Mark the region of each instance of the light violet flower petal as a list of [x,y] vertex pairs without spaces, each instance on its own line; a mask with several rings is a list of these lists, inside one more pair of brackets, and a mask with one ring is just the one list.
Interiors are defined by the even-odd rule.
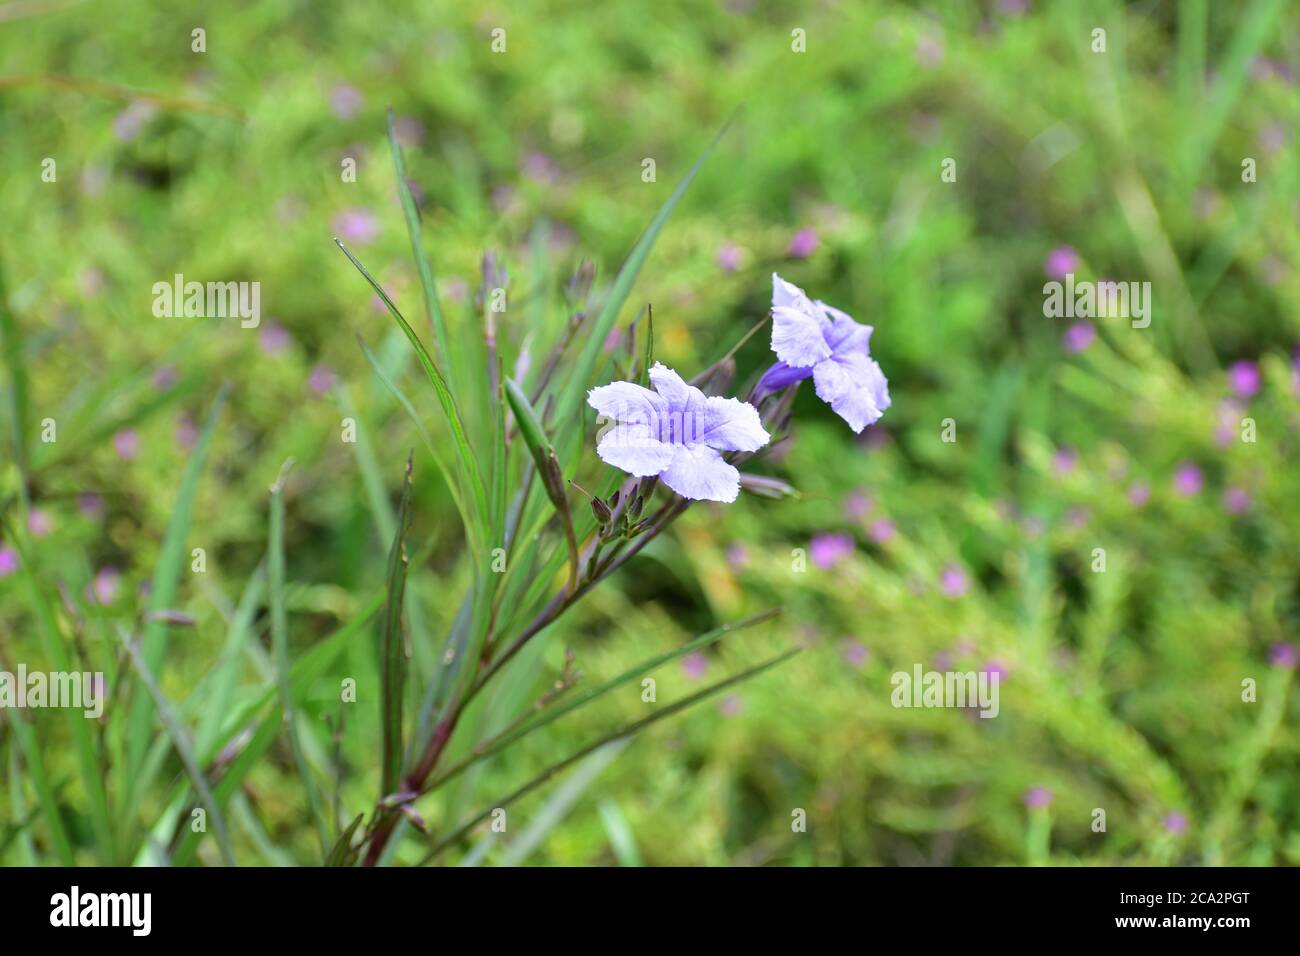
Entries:
[[762,426],[758,412],[753,405],[734,398],[726,398],[714,396],[706,399],[703,412],[703,427],[698,440],[711,447],[726,451],[755,451],[768,443],[770,436]]
[[755,389],[754,400],[758,401],[765,397],[811,376],[813,371],[812,367],[795,368],[779,360],[765,372]]
[[688,384],[673,370],[656,361],[649,372],[649,380],[660,397],[667,401],[673,412],[685,413],[704,405],[705,397],[701,390]]
[[848,423],[855,433],[859,433],[867,426],[878,420],[891,403],[884,374],[875,361],[858,353],[819,362],[814,366],[814,380],[817,395]]
[[826,341],[821,322],[814,315],[792,307],[780,306],[773,309],[771,347],[779,359],[794,367],[805,367],[814,365],[832,355],[832,348]]
[[653,436],[650,425],[642,423],[620,424],[606,432],[597,444],[597,454],[606,463],[638,477],[647,477],[659,474],[674,461],[676,446],[660,441]]
[[660,475],[661,480],[670,488],[683,497],[696,500],[708,500],[730,503],[735,501],[740,489],[739,472],[735,467],[724,461],[718,451],[701,444],[675,446],[672,462]]
[[858,352],[869,355],[869,343],[874,327],[859,323],[847,314],[818,300],[815,305],[830,317],[831,323],[829,330],[825,333],[825,338],[836,354],[847,352]]
[[591,389],[588,394],[588,404],[600,414],[616,421],[645,424],[657,421],[667,412],[665,402],[651,391],[631,382],[616,382]]
[[793,308],[810,313],[810,301],[804,291],[794,284],[780,278],[775,271],[772,275],[773,285],[772,308]]

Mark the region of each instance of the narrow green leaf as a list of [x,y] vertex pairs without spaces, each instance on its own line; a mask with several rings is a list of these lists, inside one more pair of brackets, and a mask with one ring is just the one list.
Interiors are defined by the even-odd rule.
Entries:
[[381,799],[397,791],[401,780],[403,757],[403,707],[407,663],[402,627],[403,601],[408,564],[404,546],[410,519],[409,511],[412,479],[412,459],[408,456],[397,519],[397,525],[389,555],[386,582],[386,600],[381,647],[382,675],[381,712],[382,748]]

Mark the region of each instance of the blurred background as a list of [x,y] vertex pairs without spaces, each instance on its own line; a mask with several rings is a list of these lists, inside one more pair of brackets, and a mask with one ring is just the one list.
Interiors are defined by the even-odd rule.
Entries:
[[[894,407],[859,437],[804,388],[794,438],[769,470],[799,488],[801,498],[698,507],[545,635],[538,694],[571,650],[592,683],[725,622],[780,605],[783,617],[656,672],[661,700],[679,697],[798,639],[809,652],[583,766],[520,803],[508,837],[475,840],[472,862],[557,865],[1300,864],[1300,716],[1292,675],[1300,655],[1300,473],[1295,466],[1300,387],[1300,166],[1296,165],[1300,12],[1285,3],[858,2],[384,3],[116,4],[0,1],[0,166],[8,227],[0,238],[5,317],[0,485],[0,655],[52,667],[46,627],[95,670],[121,666],[115,627],[140,621],[201,428],[222,386],[228,395],[192,503],[183,552],[204,548],[207,572],[182,575],[172,605],[194,621],[171,636],[161,686],[180,720],[210,734],[208,672],[236,647],[230,712],[272,688],[267,612],[251,585],[267,549],[267,490],[287,457],[297,462],[286,492],[291,653],[297,658],[354,617],[381,585],[406,450],[416,447],[412,550],[429,550],[409,579],[424,633],[442,640],[468,580],[458,515],[410,420],[364,357],[358,334],[436,428],[440,415],[401,335],[330,238],[342,237],[412,319],[423,314],[384,128],[392,107],[447,312],[473,315],[485,251],[508,269],[511,307],[499,333],[508,367],[526,346],[534,312],[563,309],[562,287],[584,259],[607,284],[652,216],[729,117],[736,118],[666,226],[619,323],[653,304],[658,358],[689,376],[719,356],[768,311],[773,271],[875,328],[871,349],[890,379]],[[28,717],[44,761],[44,784],[33,779],[12,719],[0,724],[0,863],[57,861],[44,806],[57,806],[77,862],[132,862],[130,835],[158,827],[185,772],[164,747],[156,791],[137,795],[101,845],[68,719],[48,712]],[[342,769],[336,801],[345,820],[374,804],[378,711],[358,705],[334,735],[338,674],[374,674],[372,627],[307,688],[308,758],[324,779]],[[232,844],[245,864],[320,861],[288,743],[278,740],[228,797]],[[645,706],[632,691],[555,724],[469,774],[420,811],[441,827],[505,792]],[[915,666],[1001,673],[1001,715],[892,708],[890,674]],[[1152,324],[1044,317],[1044,283],[1066,276],[1152,283]],[[154,317],[152,285],[185,278],[261,282],[261,323]],[[739,379],[758,374],[769,356],[763,332],[738,353]],[[439,645],[416,640],[416,671],[436,658]],[[339,440],[343,417],[358,421],[357,443]],[[57,421],[57,443],[37,440],[44,418]],[[209,840],[192,861],[220,862]]]

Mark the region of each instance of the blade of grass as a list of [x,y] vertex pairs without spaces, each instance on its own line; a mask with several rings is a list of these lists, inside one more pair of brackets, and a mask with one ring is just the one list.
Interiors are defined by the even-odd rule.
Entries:
[[520,788],[490,804],[447,837],[437,842],[418,865],[426,865],[448,847],[458,842],[497,808],[504,808],[541,786],[552,777],[610,743],[631,737],[655,723],[679,712],[727,688],[757,675],[782,663],[801,652],[801,648],[794,648],[705,688],[595,741],[549,767]]
[[408,457],[394,535],[390,551],[386,581],[387,598],[384,616],[381,647],[382,675],[381,709],[382,748],[381,799],[399,790],[403,760],[403,707],[407,661],[403,639],[402,622],[403,598],[408,567],[405,549],[405,539],[409,528],[412,473],[412,459]]

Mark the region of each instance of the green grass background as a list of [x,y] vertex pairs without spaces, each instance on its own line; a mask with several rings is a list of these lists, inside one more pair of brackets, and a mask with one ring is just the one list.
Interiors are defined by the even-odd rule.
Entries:
[[[297,460],[284,491],[289,654],[300,661],[380,592],[406,450],[416,448],[409,592],[414,675],[430,673],[469,577],[457,511],[416,430],[358,348],[360,334],[444,444],[446,427],[406,344],[331,240],[340,213],[365,209],[377,225],[373,242],[351,245],[413,321],[423,313],[385,137],[385,109],[397,114],[446,311],[471,325],[481,254],[492,249],[511,272],[501,348],[509,369],[582,258],[596,262],[601,289],[681,176],[731,115],[740,112],[666,227],[619,322],[653,304],[658,358],[690,375],[721,354],[768,309],[772,270],[875,327],[873,351],[892,382],[893,408],[859,440],[805,388],[790,449],[766,470],[798,486],[801,499],[699,507],[552,630],[458,752],[545,691],[571,647],[586,681],[599,681],[726,621],[782,605],[780,620],[730,637],[708,652],[709,679],[733,672],[798,639],[809,652],[583,766],[512,808],[506,834],[479,831],[449,862],[568,864],[1294,864],[1300,861],[1300,721],[1291,669],[1270,664],[1270,647],[1295,641],[1300,612],[1300,472],[1296,467],[1300,172],[1296,159],[1300,15],[1285,3],[763,3],[65,3],[0,3],[0,173],[7,225],[0,242],[5,297],[0,532],[23,566],[0,580],[0,653],[7,664],[128,672],[117,628],[136,631],[151,600],[194,617],[192,628],[160,628],[159,688],[201,757],[276,687],[265,572],[270,487],[287,457]],[[146,693],[139,684],[98,723],[47,710],[0,721],[0,863],[161,861],[189,805],[186,769],[162,724],[135,738],[121,713]],[[338,658],[294,687],[305,759],[325,801],[346,820],[374,805],[380,736],[374,623],[348,636]],[[287,733],[271,742],[222,799],[233,856],[245,864],[319,863],[321,850]],[[646,706],[635,684],[531,737],[418,807],[434,829],[446,828]],[[1096,342],[1075,356],[1061,346],[1067,322],[1042,316],[1044,260],[1061,245],[1078,250],[1080,277],[1152,282],[1152,327],[1098,318]],[[153,318],[151,286],[181,272],[190,280],[259,280],[263,318],[292,336],[277,356],[233,321]],[[947,659],[963,670],[998,661],[1007,671],[997,720],[890,706],[890,674]],[[851,534],[857,547],[835,568],[793,571],[793,552],[826,531]],[[1260,363],[1261,392],[1232,410],[1225,368],[1242,358]],[[677,662],[654,674],[665,703],[700,686]],[[202,426],[224,385],[225,401],[201,461],[180,432]],[[111,565],[123,575],[106,607],[85,598],[94,574]],[[172,862],[219,863],[213,826]],[[1204,489],[1182,497],[1172,479],[1184,461],[1203,469]],[[767,361],[764,333],[737,355],[742,379]],[[338,682],[346,676],[360,688],[336,742]],[[939,576],[952,563],[967,569],[969,593],[946,597]],[[122,460],[111,437],[127,426],[139,433],[139,456]],[[361,96],[355,116],[339,117],[330,102],[341,85]],[[801,228],[820,240],[807,258],[788,251]],[[1050,808],[1029,809],[1022,798],[1034,786],[1052,790]],[[325,366],[338,385],[318,396],[308,378]],[[1249,495],[1241,514],[1224,507],[1228,487]],[[218,782],[238,746],[205,764]],[[82,493],[103,497],[99,517],[78,510]],[[397,863],[420,858],[418,834],[402,844]],[[1236,439],[1241,417],[1255,420],[1258,442]],[[342,418],[357,419],[359,443],[341,442]],[[156,771],[136,785],[132,749]],[[42,419],[57,420],[58,442],[39,441]],[[341,180],[343,157],[358,158],[357,182]],[[741,263],[728,273],[717,258],[730,243]],[[48,533],[27,532],[33,508],[49,520]],[[206,550],[207,573],[191,573],[189,552]],[[1130,501],[1132,482],[1150,485],[1149,503]],[[1068,474],[1055,467],[1059,449],[1078,455]],[[191,52],[193,28],[206,30],[206,53]],[[588,443],[584,475],[603,475]]]

